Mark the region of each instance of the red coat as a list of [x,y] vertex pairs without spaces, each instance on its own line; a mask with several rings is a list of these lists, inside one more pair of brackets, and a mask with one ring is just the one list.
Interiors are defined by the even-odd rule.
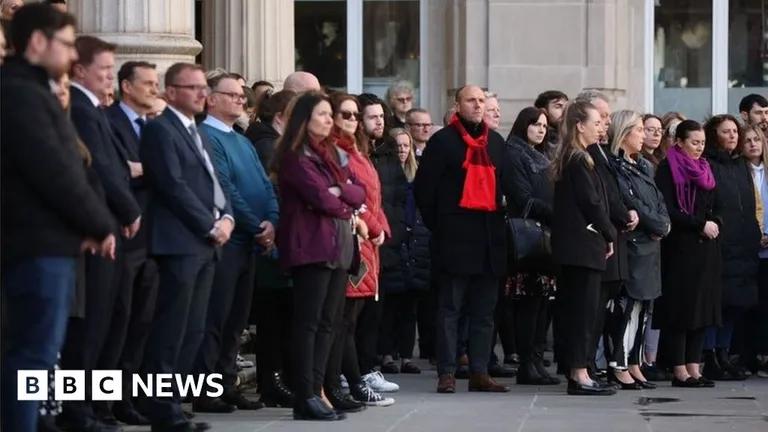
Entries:
[[366,191],[365,205],[368,209],[359,216],[369,228],[369,239],[362,239],[359,235],[361,259],[366,268],[366,273],[360,280],[355,282],[353,276],[347,286],[346,293],[347,297],[356,298],[372,297],[378,295],[379,285],[379,248],[373,244],[372,240],[376,238],[383,232],[388,239],[391,235],[390,228],[382,207],[381,186],[378,174],[370,160],[358,152],[351,144],[341,137],[337,143],[341,148],[348,151],[349,157],[349,169],[357,184],[362,185]]

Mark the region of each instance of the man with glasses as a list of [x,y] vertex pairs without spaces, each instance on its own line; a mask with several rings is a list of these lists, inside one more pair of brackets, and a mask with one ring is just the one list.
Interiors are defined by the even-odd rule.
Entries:
[[212,151],[212,161],[222,188],[231,203],[238,222],[230,240],[222,249],[222,257],[216,264],[212,295],[207,310],[204,338],[195,362],[195,374],[221,373],[223,377],[224,394],[219,398],[211,398],[204,395],[193,402],[193,409],[198,412],[230,412],[234,409],[253,410],[262,408],[264,404],[246,399],[236,388],[237,372],[236,359],[240,346],[240,336],[247,323],[252,301],[256,253],[269,254],[274,248],[275,227],[278,219],[278,206],[273,187],[260,162],[257,153],[248,139],[233,129],[236,121],[244,112],[245,94],[235,77],[227,73],[209,79],[208,84],[212,90],[207,99],[207,116],[200,128],[210,139]]
[[413,98],[414,90],[413,86],[409,81],[401,80],[393,83],[388,89],[386,93],[386,99],[388,104],[392,111],[392,128],[405,128],[406,118],[406,113],[413,108]]
[[[194,120],[195,115],[202,113],[209,91],[202,66],[186,63],[176,63],[167,70],[165,77],[167,108],[159,117],[146,125],[141,140],[140,155],[151,196],[147,212],[149,253],[158,264],[159,283],[154,322],[147,344],[142,373],[171,373],[189,374],[205,332],[206,315],[214,274],[217,249],[228,241],[234,226],[231,207],[217,178],[212,161],[212,151],[205,136],[199,132]],[[182,410],[177,392],[172,398],[153,397],[144,399],[143,413],[151,420],[153,432],[175,431],[195,431],[208,429],[208,424],[190,424]]]
[[413,139],[414,150],[417,161],[421,156],[432,133],[433,124],[432,122],[430,113],[426,110],[422,108],[411,108],[406,114],[405,118],[408,129]]
[[39,401],[19,401],[17,394],[17,370],[52,370],[64,340],[71,299],[75,289],[76,258],[84,251],[114,258],[114,226],[108,209],[89,184],[76,143],[77,135],[55,96],[51,92],[49,81],[58,79],[68,71],[77,54],[74,48],[75,18],[37,3],[21,7],[15,15],[8,39],[17,52],[1,68],[1,103],[7,108],[0,110],[2,153],[0,173],[1,240],[3,311],[2,372],[2,431],[37,431]]

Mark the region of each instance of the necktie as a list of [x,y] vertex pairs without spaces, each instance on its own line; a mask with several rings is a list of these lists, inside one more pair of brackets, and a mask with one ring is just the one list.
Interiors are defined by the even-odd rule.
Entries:
[[205,165],[213,181],[214,203],[215,207],[219,210],[223,210],[226,204],[226,199],[218,180],[208,154],[203,147],[201,138],[194,123],[188,128],[198,150],[202,156],[205,162]]
[[134,120],[138,127],[138,133],[139,137],[141,137],[143,130],[144,125],[145,127],[146,121],[146,120],[140,117]]

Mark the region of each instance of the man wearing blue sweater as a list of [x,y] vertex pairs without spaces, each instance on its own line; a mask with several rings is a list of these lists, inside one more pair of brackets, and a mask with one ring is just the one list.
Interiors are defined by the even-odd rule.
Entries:
[[193,410],[200,412],[230,412],[235,409],[258,409],[264,406],[259,402],[248,400],[236,390],[237,367],[236,357],[240,347],[240,336],[247,323],[252,299],[254,276],[254,261],[256,253],[269,253],[274,246],[275,225],[278,219],[278,206],[273,187],[268,178],[251,143],[242,135],[233,130],[233,125],[242,113],[246,99],[242,88],[234,77],[224,74],[207,80],[211,91],[207,99],[208,115],[199,129],[208,136],[212,151],[212,161],[222,188],[232,206],[237,225],[228,243],[223,247],[221,259],[217,262],[212,290],[206,318],[206,332],[196,360],[196,373],[208,374],[219,373],[223,374],[224,395],[216,399],[201,397],[194,401]]

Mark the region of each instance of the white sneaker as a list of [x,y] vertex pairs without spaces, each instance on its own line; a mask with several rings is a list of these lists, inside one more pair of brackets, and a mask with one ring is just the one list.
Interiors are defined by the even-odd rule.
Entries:
[[346,378],[343,374],[341,375],[340,376],[340,382],[341,388],[346,389],[350,388],[348,382]]
[[397,392],[399,389],[399,385],[393,383],[386,380],[381,372],[375,371],[365,375],[361,378],[375,392]]
[[392,397],[384,397],[370,388],[366,383],[362,383],[356,388],[351,390],[351,396],[356,400],[368,406],[373,406],[384,407],[392,405],[396,402]]
[[254,363],[251,361],[246,359],[239,354],[238,353],[236,360],[236,364],[241,368],[249,368],[254,367]]

